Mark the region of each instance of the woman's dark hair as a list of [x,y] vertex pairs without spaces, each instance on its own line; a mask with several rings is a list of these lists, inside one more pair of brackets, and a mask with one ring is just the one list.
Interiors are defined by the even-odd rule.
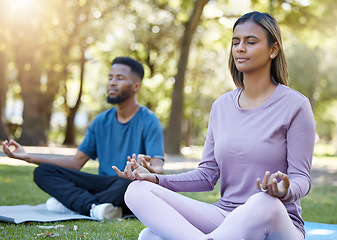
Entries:
[[[233,33],[237,25],[241,24],[247,21],[252,21],[263,28],[267,34],[269,46],[271,46],[276,43],[277,43],[279,47],[279,51],[276,57],[272,60],[271,67],[271,72],[272,80],[276,82],[281,84],[288,85],[288,70],[283,48],[280,30],[277,21],[270,15],[266,13],[262,13],[255,11],[243,15],[236,21],[233,27]],[[237,87],[244,88],[243,77],[243,73],[239,71],[236,67],[232,53],[232,45],[231,48],[228,65],[234,82]]]
[[132,72],[138,77],[140,78],[140,80],[141,82],[144,76],[144,69],[142,64],[138,61],[129,57],[117,57],[112,61],[112,65],[117,64],[121,64],[126,65],[130,67]]

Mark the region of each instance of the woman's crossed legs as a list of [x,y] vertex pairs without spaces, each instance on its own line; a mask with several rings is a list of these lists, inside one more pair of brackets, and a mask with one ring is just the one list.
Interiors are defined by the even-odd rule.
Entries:
[[191,240],[203,239],[240,240],[304,240],[303,234],[293,224],[283,204],[277,199],[265,193],[259,193],[252,196],[247,202],[230,213],[223,210],[213,205],[195,200],[174,192],[158,185],[145,181],[135,181],[129,185],[128,189],[125,195],[125,200],[128,206],[138,218],[141,221],[153,232],[166,240],[178,240],[182,239]]

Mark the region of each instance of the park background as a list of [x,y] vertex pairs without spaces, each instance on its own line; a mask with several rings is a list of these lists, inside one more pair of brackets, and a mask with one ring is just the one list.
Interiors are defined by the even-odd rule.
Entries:
[[[337,1],[331,0],[119,0],[0,0],[0,140],[14,139],[26,146],[28,151],[46,153],[71,153],[82,140],[89,124],[97,114],[111,107],[106,101],[106,86],[112,59],[120,55],[130,56],[142,62],[145,68],[145,76],[138,98],[139,103],[147,106],[160,118],[165,134],[165,151],[167,155],[167,166],[172,166],[168,173],[183,169],[187,165],[186,170],[197,163],[193,159],[200,159],[202,146],[204,142],[212,102],[222,94],[235,88],[227,66],[232,34],[232,27],[236,19],[245,13],[253,10],[272,13],[280,24],[290,77],[289,86],[299,91],[309,98],[315,116],[317,135],[313,172],[314,188],[304,202],[304,218],[309,221],[337,223],[337,156],[337,66],[337,23]],[[21,161],[7,159],[0,166],[1,194],[0,205],[38,204],[49,197],[35,186],[32,179],[33,166],[11,166]],[[136,223],[110,223],[106,225],[80,222],[76,224],[87,230],[78,239],[94,236],[98,239],[134,239],[143,225]],[[1,224],[0,236],[8,236],[12,239],[36,236],[39,230]],[[189,195],[198,199],[213,202],[218,198],[218,189],[206,195]],[[83,169],[96,174],[97,163],[93,162]],[[101,226],[107,235],[96,233]],[[71,239],[80,233],[69,233]],[[184,160],[186,165],[173,165]],[[115,230],[121,228],[127,228],[131,225],[131,230]]]
[[1,0],[0,8],[0,140],[14,138],[24,145],[37,146],[46,146],[51,144],[75,146],[80,143],[92,119],[99,113],[111,107],[106,102],[106,85],[112,58],[123,55],[132,56],[144,64],[146,71],[138,101],[149,108],[159,117],[165,131],[165,147],[167,153],[178,154],[182,146],[200,145],[204,142],[211,105],[213,101],[225,92],[235,88],[227,67],[233,23],[242,14],[252,10],[271,12],[279,22],[283,36],[284,47],[288,63],[290,79],[289,85],[309,98],[315,115],[319,142],[334,145],[337,149],[337,83],[334,78],[337,74],[336,60],[337,54],[336,42],[337,32],[337,2],[333,0],[225,0],[221,1],[139,0],[124,1],[110,0]]

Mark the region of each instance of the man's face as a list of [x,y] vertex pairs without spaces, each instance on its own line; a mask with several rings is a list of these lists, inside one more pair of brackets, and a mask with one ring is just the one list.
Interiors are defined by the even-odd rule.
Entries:
[[110,71],[109,76],[108,85],[107,83],[108,91],[108,95],[107,99],[108,103],[115,104],[119,104],[121,103],[135,94],[134,87],[133,89],[133,84],[137,81],[135,75],[131,72],[131,68],[129,66],[122,64],[113,64]]

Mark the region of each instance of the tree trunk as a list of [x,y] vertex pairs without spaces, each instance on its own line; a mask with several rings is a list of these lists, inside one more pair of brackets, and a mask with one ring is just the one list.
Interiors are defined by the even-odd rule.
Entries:
[[50,119],[51,113],[52,102],[46,102],[42,96],[36,97],[37,95],[33,92],[29,93],[22,93],[24,101],[23,121],[22,130],[22,134],[20,140],[20,144],[28,146],[45,146],[48,144],[49,126]]
[[41,146],[47,145],[48,141],[49,128],[49,124],[51,115],[52,105],[52,99],[48,98],[41,93],[40,88],[40,84],[41,70],[37,67],[32,66],[32,69],[29,71],[24,70],[22,66],[18,67],[19,72],[18,76],[22,89],[21,95],[23,99],[24,104],[23,115],[22,134],[20,139],[20,143],[24,145],[31,146]]
[[189,147],[191,145],[192,133],[192,122],[189,118],[186,122],[186,135],[185,140],[186,138],[185,142],[186,140],[186,147]]
[[[5,110],[6,104],[6,95],[8,88],[8,84],[6,71],[7,65],[6,48],[2,49],[0,49],[0,140],[4,140],[9,138],[9,133],[6,122]],[[0,33],[0,42],[5,42],[4,40],[4,36]]]
[[7,70],[7,62],[8,64],[7,56],[7,52],[9,48],[8,46],[8,42],[4,33],[4,30],[7,23],[6,7],[5,3],[1,1],[0,4],[0,140],[4,140],[9,138],[9,132],[7,127],[5,114],[6,98],[6,94],[8,89]]
[[[55,94],[47,91],[42,91],[40,79],[41,79],[43,56],[40,55],[39,46],[29,39],[17,38],[17,41],[15,45],[15,60],[18,72],[18,81],[21,87],[21,95],[24,103],[23,116],[22,133],[19,141],[22,145],[35,146],[44,146],[48,144],[48,139],[50,124],[49,125],[52,109],[52,104]],[[49,78],[48,81],[52,81]]]
[[75,139],[76,134],[75,117],[81,103],[81,99],[83,91],[84,74],[85,64],[86,60],[84,54],[85,50],[83,47],[82,52],[82,56],[80,62],[81,71],[80,72],[80,87],[77,100],[75,106],[71,109],[68,105],[69,110],[67,118],[66,134],[65,139],[63,144],[65,145],[69,145],[73,146],[76,144]]
[[177,73],[175,77],[175,82],[173,91],[172,96],[172,102],[169,122],[166,130],[165,139],[165,149],[166,153],[171,154],[180,154],[181,128],[182,118],[183,114],[184,94],[184,88],[185,74],[187,66],[189,54],[190,47],[193,35],[200,20],[201,15],[203,11],[204,6],[208,3],[209,0],[196,0],[193,12],[189,20],[185,25],[185,32],[182,38],[181,43],[180,50],[181,54],[178,63],[178,68]]

